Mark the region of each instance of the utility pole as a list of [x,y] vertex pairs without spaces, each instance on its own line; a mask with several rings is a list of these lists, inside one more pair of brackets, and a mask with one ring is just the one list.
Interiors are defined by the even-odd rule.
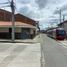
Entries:
[[40,33],[40,31],[39,22],[38,23],[38,27]]
[[63,15],[63,23],[65,19],[65,15]]
[[59,21],[61,24],[61,9],[57,8],[58,9],[59,17]]
[[14,18],[15,9],[13,0],[11,2],[11,6],[10,4],[12,12],[12,42],[14,42],[15,38],[15,16]]
[[65,15],[63,15],[63,27],[64,29],[64,25]]
[[11,7],[12,15],[12,42],[14,42],[15,38],[15,17],[14,19],[15,8],[13,0],[11,0],[11,3],[10,0],[7,0],[10,2],[0,3],[1,4],[6,4],[10,3],[10,5],[4,6],[1,7]]
[[61,8],[60,11],[59,15],[60,13],[60,24],[61,22]]

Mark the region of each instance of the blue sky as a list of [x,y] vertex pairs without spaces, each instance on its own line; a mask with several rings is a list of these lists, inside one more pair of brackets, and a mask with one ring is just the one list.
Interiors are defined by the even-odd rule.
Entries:
[[[55,26],[58,22],[59,24],[59,11],[61,8],[62,14],[63,15],[65,15],[65,19],[67,19],[67,0],[14,0],[16,5],[16,12],[18,12],[25,15],[26,16],[27,16],[35,20],[40,22],[40,26],[42,29],[45,28],[52,26]],[[0,3],[7,2],[8,0],[3,1],[1,0],[0,1]],[[3,8],[10,11],[10,8],[7,7]],[[0,6],[2,6],[1,4]],[[10,1],[11,1],[12,0],[10,0]]]

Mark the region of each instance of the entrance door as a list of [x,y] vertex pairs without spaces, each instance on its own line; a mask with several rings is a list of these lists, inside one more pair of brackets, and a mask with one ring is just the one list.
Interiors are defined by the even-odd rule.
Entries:
[[21,35],[21,39],[29,39],[30,37],[30,33],[29,35],[30,29],[28,28],[22,28]]
[[9,28],[9,37],[11,40],[12,29],[13,28]]

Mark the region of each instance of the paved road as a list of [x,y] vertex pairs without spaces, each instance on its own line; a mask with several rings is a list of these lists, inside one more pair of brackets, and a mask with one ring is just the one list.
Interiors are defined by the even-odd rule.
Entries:
[[40,67],[40,59],[41,55],[40,48],[40,44],[38,43],[0,43],[0,67]]
[[40,36],[41,38],[40,42],[41,41],[42,48],[44,55],[43,60],[44,58],[44,64],[43,62],[44,66],[42,67],[67,67],[67,48],[63,47],[63,44],[62,43],[58,43],[58,42],[48,37],[44,34],[43,34]]

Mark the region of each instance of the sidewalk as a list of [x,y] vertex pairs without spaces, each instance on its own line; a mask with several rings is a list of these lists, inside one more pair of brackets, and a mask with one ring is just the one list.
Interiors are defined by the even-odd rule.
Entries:
[[[0,67],[41,67],[41,65],[40,60],[41,56],[40,43],[1,43],[0,41]],[[37,38],[35,38],[34,41],[37,41]]]
[[[15,43],[38,43],[38,41],[39,35],[38,35],[33,39],[24,39],[26,40],[19,39],[15,40]],[[11,42],[11,40],[9,39],[0,39],[0,42]]]
[[57,41],[62,44],[60,45],[67,47],[67,40],[62,40],[64,41]]

